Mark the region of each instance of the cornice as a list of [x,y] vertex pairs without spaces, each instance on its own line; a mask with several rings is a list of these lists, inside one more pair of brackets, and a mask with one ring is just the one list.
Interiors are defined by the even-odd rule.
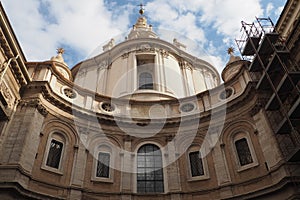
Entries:
[[[108,115],[110,114],[99,113],[73,104],[67,101],[53,92],[49,86],[48,82],[33,82],[24,88],[24,92],[32,87],[36,90],[41,92],[44,99],[55,107],[76,117],[87,119],[94,121],[96,120],[102,124],[107,124],[116,125],[116,123],[121,124],[125,126],[131,126],[134,124],[138,124],[142,127],[144,125],[146,126],[151,120],[151,124],[155,125],[155,124],[159,125],[163,122],[165,127],[171,127],[183,125],[187,125],[193,124],[195,120],[203,122],[211,120],[212,109],[204,111],[195,112],[189,115],[175,117],[171,117],[163,120],[159,119],[152,119],[136,118],[132,119],[127,117]],[[255,83],[250,82],[246,87],[243,93],[242,93],[237,97],[221,105],[214,107],[213,113],[217,118],[220,114],[224,114],[224,109],[226,109],[226,113],[230,112],[234,112],[242,106],[250,104],[252,105],[251,100],[255,93]],[[36,107],[39,111],[39,112],[45,116],[50,110],[45,107],[41,101],[36,99],[32,100],[27,100],[25,99],[21,101],[21,106],[27,106]]]
[[23,100],[20,100],[19,102],[19,106],[24,107],[24,106],[27,107],[31,107],[36,108],[39,112],[41,114],[44,116],[47,116],[48,112],[48,111],[44,105],[43,105],[39,99],[27,99]]
[[[25,70],[21,70],[21,67],[19,66],[19,62],[14,60],[10,63],[12,67],[12,72],[17,79],[20,84],[21,85],[25,85],[29,79],[27,72],[25,68]],[[4,51],[4,53],[8,60],[9,59],[15,57],[15,56],[8,41],[7,40],[5,35],[2,29],[0,29],[0,45]],[[23,71],[26,71],[25,75],[24,76]],[[26,76],[27,77],[27,81],[26,78]]]

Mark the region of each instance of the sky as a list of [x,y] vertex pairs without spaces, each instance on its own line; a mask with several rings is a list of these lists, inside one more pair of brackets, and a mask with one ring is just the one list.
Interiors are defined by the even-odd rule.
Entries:
[[139,16],[139,4],[144,4],[146,18],[160,38],[172,42],[175,37],[182,43],[186,44],[188,52],[209,62],[215,66],[220,73],[229,59],[227,52],[228,47],[234,47],[236,56],[240,54],[234,40],[240,37],[241,21],[252,23],[256,17],[269,17],[276,23],[287,0],[189,0],[94,0],[1,0],[14,31],[26,57],[27,61],[45,61],[56,55],[56,49],[61,47],[65,49],[64,58],[70,69],[77,63],[96,54],[100,54],[103,45],[113,38],[117,41],[122,41],[129,32]]

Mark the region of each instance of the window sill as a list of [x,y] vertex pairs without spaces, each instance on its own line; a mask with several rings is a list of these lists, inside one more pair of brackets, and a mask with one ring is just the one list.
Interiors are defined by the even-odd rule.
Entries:
[[210,179],[210,177],[208,176],[203,175],[203,176],[189,177],[190,178],[186,181],[191,182],[198,181],[202,181]]
[[252,168],[256,167],[260,164],[256,163],[251,163],[243,166],[239,166],[238,170],[236,171],[238,172],[242,172],[246,170],[248,170]]
[[112,184],[113,183],[113,179],[109,178],[104,178],[94,177],[90,180],[93,182],[104,183],[111,183]]
[[53,168],[46,166],[42,166],[41,169],[47,171],[58,175],[63,176],[63,172],[61,170],[54,168]]

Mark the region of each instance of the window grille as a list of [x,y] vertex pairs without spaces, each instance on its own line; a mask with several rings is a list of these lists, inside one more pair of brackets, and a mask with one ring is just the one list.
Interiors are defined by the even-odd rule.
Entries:
[[105,178],[109,178],[109,172],[110,168],[109,170],[110,162],[110,154],[108,153],[100,152],[98,155],[97,169],[96,176],[99,177]]
[[52,167],[58,169],[59,167],[60,162],[62,153],[63,145],[63,143],[56,140],[52,139],[50,145],[49,151],[46,164],[47,166]]
[[237,140],[235,143],[235,145],[239,160],[241,166],[247,165],[248,164],[253,163],[253,160],[251,154],[246,138],[244,138]]
[[153,89],[153,78],[151,74],[152,73],[146,72],[142,72],[139,76],[139,89]]
[[148,144],[143,146],[138,150],[137,161],[137,192],[140,193],[160,193],[164,192],[163,176],[162,161],[162,157],[160,149],[156,146],[151,144]]
[[192,177],[199,176],[205,175],[204,174],[203,163],[201,158],[200,156],[200,152],[198,151],[194,152],[190,152],[189,155],[190,164]]

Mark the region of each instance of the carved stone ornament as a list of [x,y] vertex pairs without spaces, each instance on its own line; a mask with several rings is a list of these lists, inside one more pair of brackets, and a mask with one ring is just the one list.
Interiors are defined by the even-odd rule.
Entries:
[[179,63],[180,68],[183,69],[192,70],[192,66],[186,61],[184,60],[180,60]]
[[21,100],[19,104],[22,107],[31,107],[36,108],[39,112],[41,114],[44,116],[46,116],[48,113],[47,109],[44,106],[39,99],[32,99],[28,100]]
[[127,52],[123,54],[122,53],[122,58],[125,59],[129,57],[129,53]]
[[169,54],[169,52],[163,49],[160,49],[159,51],[162,55],[164,58],[168,58]]
[[143,52],[147,52],[154,53],[155,52],[155,48],[154,48],[147,44],[141,44],[143,45],[139,45],[141,46],[137,48],[137,51],[138,53]]
[[0,87],[0,90],[3,96],[7,103],[7,105],[10,109],[13,105],[14,99],[10,92],[9,88],[5,85],[7,84],[2,83]]

